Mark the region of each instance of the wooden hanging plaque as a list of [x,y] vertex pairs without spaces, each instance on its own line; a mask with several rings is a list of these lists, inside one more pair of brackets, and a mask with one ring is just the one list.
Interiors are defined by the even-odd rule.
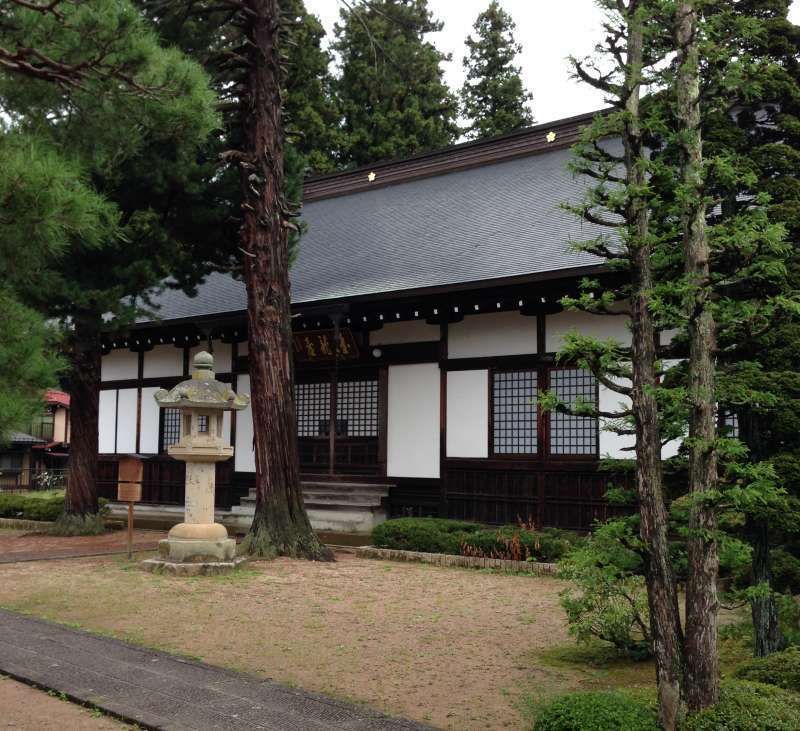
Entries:
[[357,359],[359,355],[358,347],[351,329],[343,328],[339,332],[338,354],[336,350],[334,329],[303,332],[297,332],[293,334],[293,347],[296,360],[306,362],[333,360],[338,355],[339,360],[352,359]]
[[118,491],[117,500],[121,502],[140,502],[142,498],[142,488],[141,483],[118,483]]

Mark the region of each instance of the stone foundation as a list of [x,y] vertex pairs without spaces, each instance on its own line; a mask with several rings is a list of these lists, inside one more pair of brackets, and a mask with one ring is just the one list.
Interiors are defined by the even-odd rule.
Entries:
[[229,561],[189,562],[179,562],[162,559],[148,559],[140,563],[142,569],[151,573],[181,576],[217,575],[231,572],[246,563],[247,559],[243,557],[236,557]]

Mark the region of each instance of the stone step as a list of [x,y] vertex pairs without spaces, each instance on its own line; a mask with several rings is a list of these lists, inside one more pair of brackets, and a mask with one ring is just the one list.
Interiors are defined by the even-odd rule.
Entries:
[[304,491],[311,490],[325,490],[323,491],[334,490],[340,492],[365,492],[376,493],[387,496],[392,485],[387,483],[336,482],[334,481],[309,481],[305,480],[301,482],[301,486]]
[[371,505],[380,505],[384,496],[369,492],[324,492],[320,490],[309,491],[303,490],[303,499],[308,503],[333,503],[343,505],[350,505],[356,503],[368,503]]

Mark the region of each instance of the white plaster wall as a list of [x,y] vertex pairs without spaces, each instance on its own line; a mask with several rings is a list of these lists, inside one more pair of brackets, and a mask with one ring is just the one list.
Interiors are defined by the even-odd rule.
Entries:
[[159,450],[159,415],[160,410],[154,398],[154,395],[159,387],[148,387],[142,388],[140,426],[140,452],[144,454],[157,454]]
[[[635,459],[635,454],[632,450],[626,451],[625,447],[633,447],[635,443],[635,435],[620,435],[606,430],[605,427],[614,420],[602,418],[599,421],[599,454],[601,458],[606,457],[621,459]],[[615,392],[603,385],[599,385],[599,410],[614,412],[630,408],[631,402],[627,396]],[[630,386],[629,382],[620,381],[621,385]]]
[[118,391],[117,414],[117,435],[116,452],[123,454],[136,453],[137,402],[138,404],[137,389],[122,389]]
[[116,452],[115,435],[116,406],[117,394],[117,390],[101,390],[99,398],[98,431],[99,443],[99,452],[104,454]]
[[462,322],[450,324],[448,332],[448,357],[452,359],[470,357],[481,357],[526,354],[537,353],[537,323],[535,317],[526,317],[517,312],[496,312],[484,314],[466,316]]
[[631,342],[631,334],[627,325],[628,318],[624,316],[599,315],[585,312],[565,310],[559,313],[546,316],[546,352],[557,352],[562,348],[564,336],[571,330],[576,330],[581,334],[603,340],[613,338],[625,346],[629,346]]
[[371,346],[420,342],[438,341],[440,337],[440,329],[438,325],[431,325],[422,320],[399,322],[385,324],[381,329],[369,333],[369,342]]
[[438,478],[440,455],[440,373],[438,364],[424,364],[392,366],[388,368],[388,419],[387,472],[390,477]]
[[[676,456],[684,439],[680,438],[669,441],[661,449],[662,459],[667,459]],[[662,363],[663,369],[667,370],[682,362],[680,359],[665,359]],[[662,342],[664,342],[663,337],[662,333]]]
[[[226,343],[218,342],[214,342],[214,367],[216,373],[227,373],[231,371],[231,345]],[[205,342],[190,349],[189,368],[191,373],[194,356],[198,353],[207,349],[207,344]]]
[[483,458],[488,457],[488,370],[471,370],[469,371],[452,371],[447,373],[447,411],[446,448],[448,457]]
[[240,356],[247,355],[249,352],[248,342],[246,340],[238,343],[238,355]]
[[[253,447],[253,430],[251,406],[249,405],[244,409],[237,412],[237,421],[235,450],[234,455],[235,471],[250,472],[255,472],[255,459]],[[250,394],[250,377],[242,375],[238,379],[237,393]]]
[[152,350],[144,352],[143,378],[167,377],[174,377],[183,375],[183,348],[178,348],[171,344],[155,346]]
[[138,354],[124,348],[112,350],[101,358],[101,381],[129,379],[135,379],[138,375]]

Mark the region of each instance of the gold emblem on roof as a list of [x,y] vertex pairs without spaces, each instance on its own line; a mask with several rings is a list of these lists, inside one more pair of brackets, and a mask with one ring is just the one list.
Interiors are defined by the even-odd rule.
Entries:
[[548,132],[546,136],[546,140],[549,144],[550,143],[554,142],[556,139],[556,133],[553,131]]

